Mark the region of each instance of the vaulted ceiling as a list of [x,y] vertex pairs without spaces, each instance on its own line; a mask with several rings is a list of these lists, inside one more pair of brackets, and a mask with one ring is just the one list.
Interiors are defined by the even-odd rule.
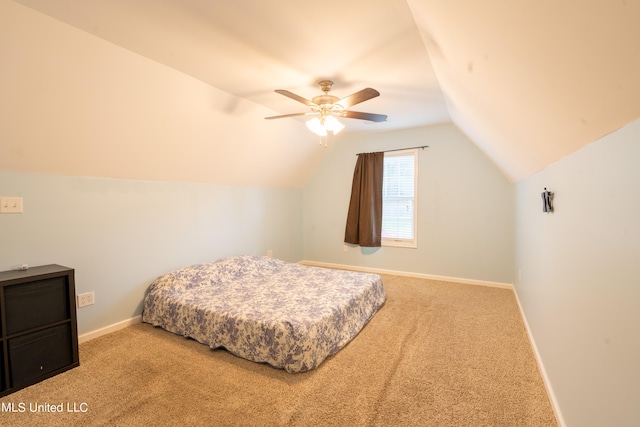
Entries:
[[[320,93],[316,81],[326,78],[334,81],[333,95],[342,97],[369,86],[381,91],[381,96],[354,107],[358,111],[387,114],[390,120],[381,124],[348,119],[346,132],[384,131],[453,121],[512,180],[521,179],[608,133],[640,117],[640,0],[541,0],[533,2],[506,0],[362,0],[310,2],[297,0],[241,0],[225,1],[191,0],[15,0],[21,4],[195,78],[215,88],[265,107],[276,115],[304,111],[305,106],[273,92],[283,88],[309,99]],[[279,133],[294,128],[296,137],[303,122],[291,117],[291,126],[277,126]]]

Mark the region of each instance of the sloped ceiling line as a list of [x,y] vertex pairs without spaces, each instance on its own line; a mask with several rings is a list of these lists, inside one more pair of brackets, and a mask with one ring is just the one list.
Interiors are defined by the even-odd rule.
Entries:
[[545,0],[531,3],[491,0],[486,2],[430,0],[407,0],[427,50],[454,123],[461,128],[514,182],[534,173],[550,164],[634,120],[640,116],[640,81],[637,77],[640,67],[640,55],[629,53],[640,36],[640,2],[610,2],[605,0],[593,1],[587,5],[578,0],[560,2]]
[[[293,112],[291,101],[272,92],[281,87],[304,96],[314,96],[318,77],[333,77],[341,83],[335,87],[336,94],[347,95],[365,87],[374,87],[384,95],[367,102],[365,111],[389,115],[389,121],[373,125],[363,121],[350,120],[346,132],[386,131],[453,121],[513,182],[524,178],[610,132],[640,117],[640,56],[635,53],[640,34],[640,2],[621,1],[541,0],[536,2],[449,0],[326,0],[321,4],[284,0],[272,3],[249,0],[216,3],[206,0],[64,0],[14,0],[26,6],[196,78],[216,88],[282,114]],[[276,127],[282,140],[299,135],[301,123],[293,118],[289,123]]]

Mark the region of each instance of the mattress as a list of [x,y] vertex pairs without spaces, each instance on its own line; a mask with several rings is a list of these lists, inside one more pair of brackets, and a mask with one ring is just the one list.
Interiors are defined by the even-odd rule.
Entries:
[[336,353],[355,337],[383,304],[386,298],[381,277],[373,274],[306,266],[265,257],[237,256],[175,270],[160,277],[151,284],[144,301],[143,321],[177,334],[192,338],[212,348],[224,348],[235,355],[255,362],[266,363],[289,372],[302,372],[317,368],[327,357]]

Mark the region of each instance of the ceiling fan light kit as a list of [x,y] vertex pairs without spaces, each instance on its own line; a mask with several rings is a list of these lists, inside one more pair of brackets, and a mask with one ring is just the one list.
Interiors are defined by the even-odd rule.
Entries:
[[378,122],[387,121],[387,115],[349,111],[347,108],[380,95],[377,90],[370,88],[366,88],[353,94],[341,99],[328,93],[333,88],[333,82],[328,80],[323,80],[318,83],[320,89],[325,93],[309,100],[286,90],[276,90],[275,92],[283,95],[309,106],[311,111],[307,112],[296,113],[267,117],[265,119],[274,119],[305,115],[313,115],[317,116],[306,122],[307,126],[311,131],[320,136],[327,136],[328,132],[332,132],[335,135],[341,131],[345,126],[336,117],[340,117]]
[[326,136],[330,131],[335,135],[339,133],[345,126],[336,119],[333,115],[331,115],[321,118],[314,118],[306,122],[307,126],[311,131],[320,136]]

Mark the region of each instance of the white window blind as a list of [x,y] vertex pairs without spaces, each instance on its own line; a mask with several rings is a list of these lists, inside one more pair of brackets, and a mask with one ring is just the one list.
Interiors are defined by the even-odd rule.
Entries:
[[383,181],[383,208],[382,231],[382,242],[383,246],[417,247],[417,235],[416,231],[417,225],[417,150],[412,149],[385,153]]

